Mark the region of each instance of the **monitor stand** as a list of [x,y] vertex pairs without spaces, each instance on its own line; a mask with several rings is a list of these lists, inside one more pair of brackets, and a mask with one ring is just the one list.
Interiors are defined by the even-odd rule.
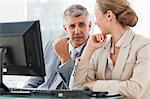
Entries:
[[0,47],[0,94],[2,94],[10,92],[9,88],[3,84],[3,58],[6,54],[7,52],[7,48],[4,47]]

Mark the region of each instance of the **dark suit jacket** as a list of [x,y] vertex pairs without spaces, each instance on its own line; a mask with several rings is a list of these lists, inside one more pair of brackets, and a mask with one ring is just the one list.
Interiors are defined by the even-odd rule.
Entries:
[[[49,41],[45,49],[44,54],[45,64],[46,76],[44,77],[36,77],[29,79],[29,80],[24,87],[27,88],[35,88],[48,89],[52,89],[54,90],[55,88],[51,88],[53,83],[54,85],[54,79],[60,81],[58,85],[60,85],[56,88],[58,89],[60,89],[65,88],[61,80],[59,79],[61,78],[57,78],[58,76],[59,75],[55,72],[58,71],[58,73],[60,73],[65,81],[67,85],[68,85],[70,77],[71,74],[74,66],[74,60],[72,59],[70,60],[66,63],[61,66],[61,68],[58,67],[62,64],[61,63],[60,60],[54,51],[52,47],[52,42],[54,41]],[[80,56],[83,50],[84,46],[83,47],[81,51],[78,55],[79,56]]]

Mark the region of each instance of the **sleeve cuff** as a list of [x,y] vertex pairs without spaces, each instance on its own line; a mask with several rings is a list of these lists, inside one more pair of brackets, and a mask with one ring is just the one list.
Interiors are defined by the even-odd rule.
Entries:
[[101,80],[97,80],[99,81],[96,81],[92,88],[92,91],[99,92],[106,92],[119,94],[118,89],[119,81],[107,80],[108,81]]
[[66,65],[69,64],[70,64],[70,62],[74,61],[71,59],[69,60],[64,63],[60,65],[59,64],[59,68],[61,68]]

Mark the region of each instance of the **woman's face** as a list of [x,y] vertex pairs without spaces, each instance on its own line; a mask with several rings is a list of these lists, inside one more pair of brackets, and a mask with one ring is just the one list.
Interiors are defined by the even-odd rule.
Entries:
[[98,4],[96,4],[95,7],[95,12],[94,10],[95,14],[95,18],[96,16],[95,20],[95,24],[98,25],[98,26],[101,31],[103,35],[107,35],[108,31],[107,27],[108,29],[108,21],[106,15],[102,13],[102,10],[101,12],[98,6]]

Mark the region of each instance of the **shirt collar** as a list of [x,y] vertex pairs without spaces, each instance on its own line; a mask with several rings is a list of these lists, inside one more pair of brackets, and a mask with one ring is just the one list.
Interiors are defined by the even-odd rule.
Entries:
[[[76,48],[75,49],[78,51],[76,52],[80,52],[82,48],[85,44],[84,42],[83,44]],[[74,50],[74,47],[72,45],[69,39],[69,51],[70,53],[73,48]]]
[[124,33],[122,37],[121,35],[121,37],[117,42],[115,45],[117,47],[121,47],[123,43],[124,38],[128,32],[129,30],[128,28],[125,33]]

